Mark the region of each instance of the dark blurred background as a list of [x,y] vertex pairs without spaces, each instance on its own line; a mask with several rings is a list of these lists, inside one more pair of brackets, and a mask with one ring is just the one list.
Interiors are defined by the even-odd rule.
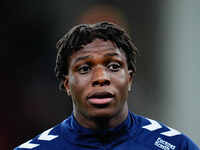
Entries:
[[194,0],[190,1],[183,0],[182,2],[151,0],[131,0],[127,1],[113,0],[84,0],[84,2],[80,0],[67,1],[63,0],[57,1],[35,1],[31,0],[11,1],[1,1],[0,17],[1,16],[1,53],[0,58],[1,65],[0,84],[1,100],[0,111],[1,115],[0,132],[0,149],[11,149],[20,144],[32,138],[41,132],[59,123],[71,114],[72,109],[71,100],[63,93],[59,92],[54,70],[56,57],[56,43],[61,36],[73,26],[80,23],[92,23],[99,21],[107,20],[119,24],[127,30],[135,42],[141,54],[137,60],[137,75],[133,90],[129,98],[129,107],[131,111],[160,121],[187,134],[198,144],[200,144],[200,133],[199,128],[200,124],[199,113],[199,108],[200,104],[199,99],[200,66],[199,54],[199,23],[200,25],[199,1]]

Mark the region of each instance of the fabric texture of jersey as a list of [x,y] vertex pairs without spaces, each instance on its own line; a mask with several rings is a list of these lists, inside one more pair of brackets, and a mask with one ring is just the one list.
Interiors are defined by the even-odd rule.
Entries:
[[61,123],[54,127],[45,131],[39,135],[25,143],[15,148],[14,150],[93,150],[91,149],[100,150],[200,150],[188,137],[178,131],[167,126],[161,123],[129,112],[127,119],[121,124],[115,128],[104,130],[97,131],[85,128],[79,125],[79,123],[75,119],[73,115],[69,117]]

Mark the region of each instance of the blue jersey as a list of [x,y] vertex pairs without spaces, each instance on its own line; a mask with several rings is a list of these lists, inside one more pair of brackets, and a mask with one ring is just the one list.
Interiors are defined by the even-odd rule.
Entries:
[[200,150],[190,139],[178,131],[167,126],[161,123],[129,112],[127,119],[120,125],[114,128],[103,130],[99,130],[97,131],[85,128],[79,125],[75,119],[73,115],[72,115],[62,122],[56,126],[52,128],[45,131],[39,135],[14,149],[17,150],[72,150],[93,150],[91,149],[100,150]]

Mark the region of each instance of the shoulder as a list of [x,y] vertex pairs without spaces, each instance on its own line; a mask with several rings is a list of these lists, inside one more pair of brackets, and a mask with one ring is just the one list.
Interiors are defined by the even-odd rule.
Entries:
[[53,143],[57,141],[55,140],[59,138],[59,133],[57,133],[57,127],[52,127],[54,128],[51,128],[43,132],[37,136],[30,140],[20,145],[13,150],[29,149],[42,149],[40,148],[44,146],[44,145],[46,146],[51,145],[52,141]]
[[68,118],[61,123],[51,128],[44,131],[40,134],[24,143],[15,148],[14,150],[26,150],[30,149],[39,150],[47,150],[62,149],[62,145],[68,145],[66,144],[62,144],[65,142],[63,138],[62,131],[63,133],[63,122],[65,122],[69,119]]
[[134,118],[137,126],[137,137],[136,139],[138,143],[141,143],[147,146],[159,148],[161,150],[199,150],[199,148],[193,143],[191,139],[179,131],[168,126],[163,123],[152,119],[137,115],[134,114]]

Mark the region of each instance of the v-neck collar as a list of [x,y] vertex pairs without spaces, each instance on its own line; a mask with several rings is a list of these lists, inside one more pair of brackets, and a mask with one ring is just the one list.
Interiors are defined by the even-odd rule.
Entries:
[[[79,124],[73,115],[73,114],[67,119],[62,122],[62,130],[64,138],[68,141],[77,145],[81,145],[94,147],[98,147],[104,145],[111,144],[115,144],[120,141],[128,139],[133,133],[132,131],[134,131],[133,128],[135,128],[133,114],[129,112],[129,113],[125,121],[124,120],[121,124],[114,128],[112,128],[101,130],[94,130],[86,128],[85,128]],[[131,133],[130,131],[131,129]]]

